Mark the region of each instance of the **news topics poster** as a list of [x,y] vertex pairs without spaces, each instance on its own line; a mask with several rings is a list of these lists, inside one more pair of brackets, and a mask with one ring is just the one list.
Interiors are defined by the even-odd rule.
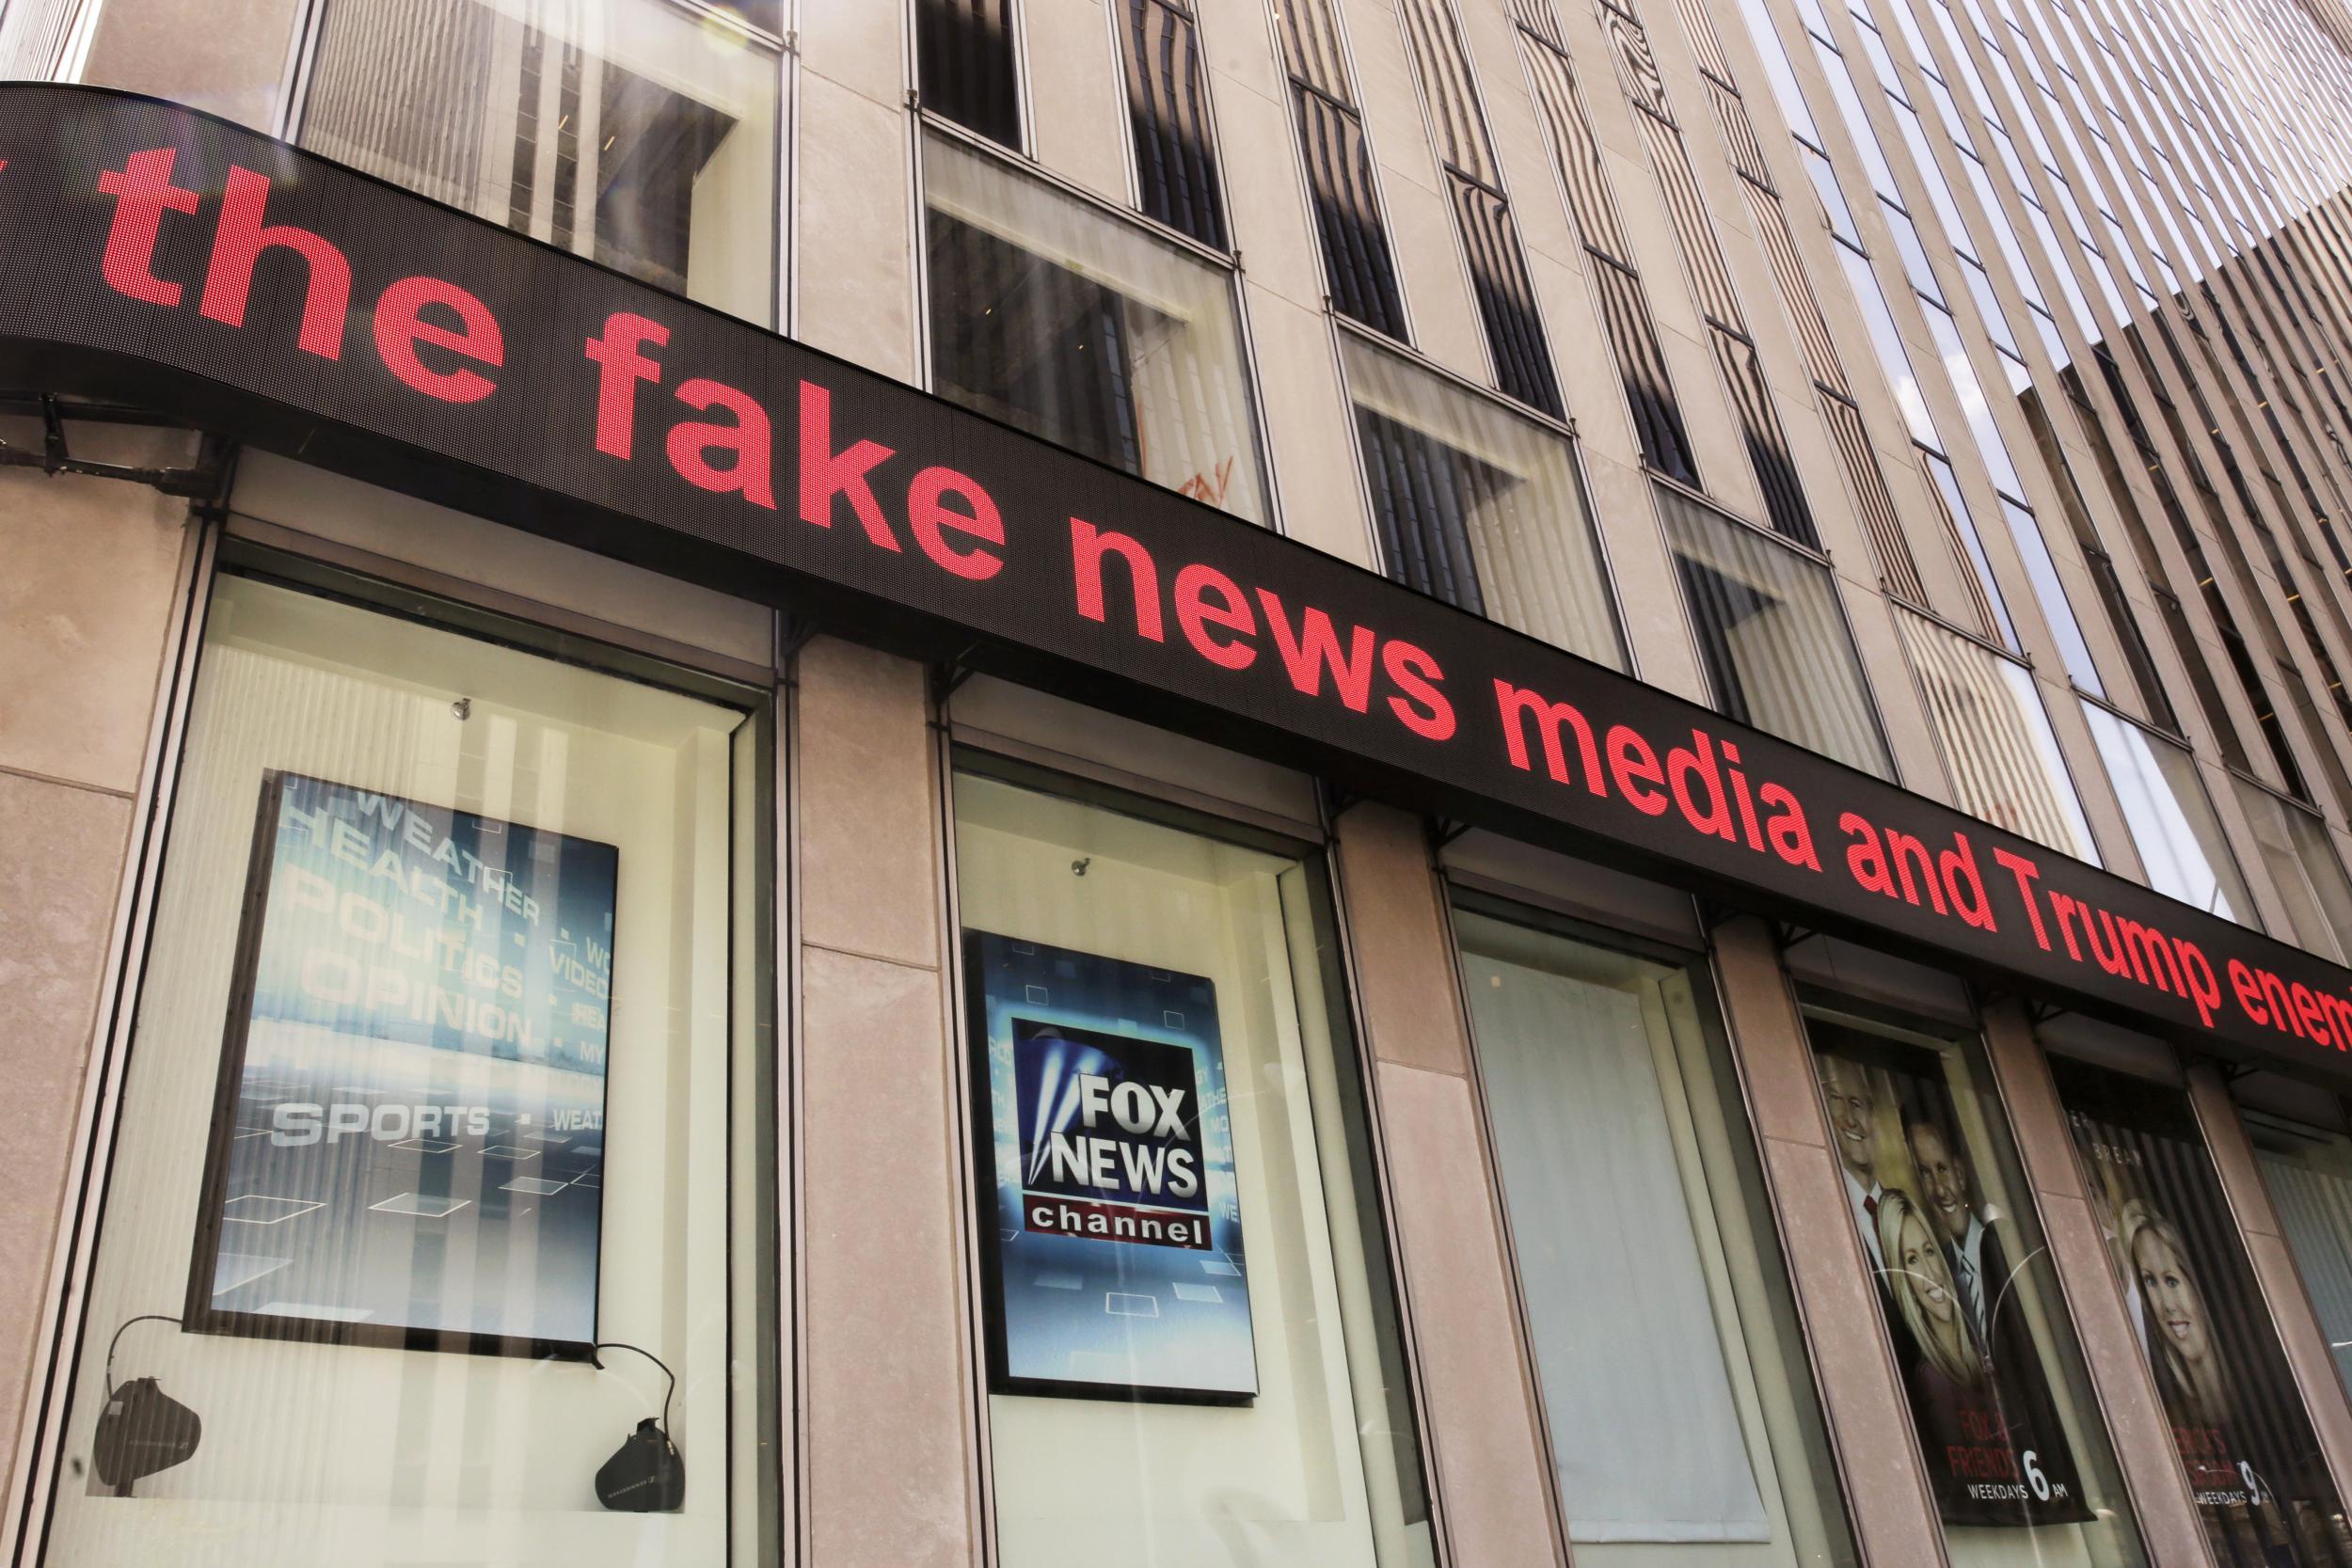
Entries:
[[2352,1563],[2352,1541],[2344,1538],[2339,1500],[2186,1096],[2181,1089],[2055,1058],[2052,1069],[2078,1150],[2090,1174],[2092,1203],[2217,1562],[2228,1568],[2342,1568]]
[[2093,1518],[2048,1381],[2051,1361],[2028,1297],[2027,1270],[2039,1249],[1988,1196],[1977,1171],[1980,1151],[1971,1146],[1939,1061],[1931,1053],[1816,1019],[1808,1024],[1848,1204],[1869,1268],[1941,1517],[1951,1525],[2022,1528]]
[[213,1331],[474,1351],[582,1354],[596,1338],[617,858],[616,847],[294,773],[278,771],[264,779],[189,1301],[190,1321]]
[[1255,1354],[1216,990],[1209,978],[985,932],[965,933],[982,1118],[993,1380],[999,1391],[1195,1402],[1246,1403],[1257,1394]]

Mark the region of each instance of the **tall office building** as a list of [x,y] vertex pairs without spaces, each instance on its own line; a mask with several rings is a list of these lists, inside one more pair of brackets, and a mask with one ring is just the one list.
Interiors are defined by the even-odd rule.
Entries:
[[1255,1563],[1344,1568],[2352,1568],[2352,10],[2308,0],[0,0],[0,1557],[18,1564],[728,1564],[835,1568]]

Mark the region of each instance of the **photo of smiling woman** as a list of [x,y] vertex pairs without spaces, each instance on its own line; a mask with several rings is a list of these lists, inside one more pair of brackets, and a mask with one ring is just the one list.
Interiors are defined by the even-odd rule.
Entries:
[[2052,1069],[2088,1174],[2100,1226],[2217,1563],[2223,1568],[2352,1568],[2352,1535],[2265,1307],[2184,1090],[2055,1057]]

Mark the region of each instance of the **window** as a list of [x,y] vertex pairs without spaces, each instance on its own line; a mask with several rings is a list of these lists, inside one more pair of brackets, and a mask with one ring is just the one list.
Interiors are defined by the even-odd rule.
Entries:
[[1333,310],[1399,341],[1406,341],[1406,322],[1399,282],[1382,218],[1371,150],[1349,79],[1345,47],[1333,0],[1291,0],[1276,8],[1278,33],[1291,82],[1293,109]]
[[[522,1561],[550,1549],[582,1565],[723,1560],[778,1550],[775,1495],[754,1458],[778,1452],[773,999],[762,953],[772,806],[765,696],[401,592],[397,616],[360,606],[373,585],[268,557],[251,562],[318,578],[334,598],[259,577],[225,576],[213,593],[127,1065],[70,1405],[45,1560],[172,1560],[193,1540],[259,1568],[316,1563],[322,1541],[358,1568],[452,1560]],[[633,1428],[658,1456],[665,1431],[692,1477],[671,1510],[618,1515],[599,1507],[596,1477]],[[194,1412],[188,1452],[146,1447],[172,1430],[171,1405]]]
[[1017,94],[1012,0],[917,0],[915,14],[917,70],[922,107],[1016,151],[1022,147],[1020,108]]
[[1954,1568],[2067,1561],[2105,1568],[2134,1568],[2147,1561],[2024,1173],[1982,1049],[1973,1035],[1881,1015],[1836,995],[1807,990],[1804,1008],[1831,1143]]
[[1686,604],[1718,707],[1728,716],[1884,778],[1892,769],[1828,566],[1661,484],[1655,488]]
[[1386,572],[1398,581],[1591,658],[1623,667],[1607,582],[1571,447],[1567,437],[1351,335],[1342,344],[1366,487]]
[[2191,752],[2086,699],[2082,709],[2106,768],[2152,889],[2247,926],[2256,924],[2256,915],[2219,823],[2205,794]]
[[1321,857],[1280,840],[1238,843],[1209,822],[1181,827],[1136,797],[1044,793],[1059,781],[968,755],[954,783],[955,834],[990,1354],[989,1419],[1000,1560],[1014,1568],[1254,1559],[1346,1568],[1414,1568],[1433,1562],[1432,1534],[1353,1049]]
[[[2352,1390],[2352,1138],[2340,1132],[2244,1107],[2242,1114],[2265,1182],[2292,1251],[2297,1270],[2328,1346],[2340,1379]],[[2305,1115],[2328,1115],[2319,1096],[2298,1084],[2297,1099],[2312,1107]]]
[[1133,225],[940,135],[926,141],[927,242],[934,391],[957,403],[1254,522],[1266,520],[1266,504],[1231,274]]
[[2289,911],[2292,940],[2311,952],[2339,962],[2344,961],[2344,940],[2352,934],[2352,882],[2323,820],[2308,809],[2295,805],[2247,779],[2233,774],[2233,780],[2274,887]]
[[2185,1090],[2070,1060],[2054,1059],[2050,1066],[2086,1172],[2094,1213],[2217,1562],[2322,1568],[2340,1562],[2345,1513],[2319,1456],[2320,1447]]
[[489,0],[329,0],[320,23],[297,139],[308,149],[695,300],[763,325],[773,321],[779,202],[776,185],[779,59],[773,43],[663,0],[563,0],[524,8]]
[[1209,114],[1197,17],[1189,6],[1171,0],[1119,0],[1115,7],[1120,30],[1142,211],[1216,250],[1228,250],[1214,128]]
[[1454,914],[1464,989],[1563,1505],[1577,1561],[1588,1568],[1630,1568],[1643,1564],[1849,1565],[1854,1558],[1743,1102],[1702,963],[1657,962],[1548,930],[1537,913],[1463,893]]
[[2030,670],[1921,616],[1897,610],[1896,622],[1921,686],[1954,787],[1954,801],[1963,811],[2077,858],[2098,864],[2099,857]]

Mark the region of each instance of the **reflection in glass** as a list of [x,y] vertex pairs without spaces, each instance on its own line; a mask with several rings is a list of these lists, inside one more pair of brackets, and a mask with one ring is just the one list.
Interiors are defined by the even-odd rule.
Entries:
[[1180,247],[942,135],[925,142],[924,168],[934,388],[941,395],[1051,441],[1255,522],[1266,517],[1257,441],[1245,374],[1232,275]]
[[[1422,1568],[1434,1550],[1363,1116],[1362,1087],[1337,974],[1320,863],[1209,836],[969,770],[954,783],[958,903],[972,959],[964,978],[974,1053],[977,1170],[986,1219],[992,1369],[988,1411],[1000,1559],[1013,1568],[1255,1560],[1346,1568]],[[1160,1107],[1190,1079],[1209,1108],[1199,1140],[1206,1194],[1171,1176],[1157,1209],[1206,1203],[1209,1245],[1085,1240],[1030,1217],[1031,1194],[1072,1196],[1054,1138],[1117,1136],[1074,1110],[1058,1132],[1019,1113],[1022,1074],[1054,1052],[1045,1032],[1155,1075]],[[1120,1172],[1168,1168],[1154,1117],[1151,1132],[1117,1141]],[[1110,1105],[1138,1080],[1085,1057],[1074,1070],[1120,1085],[1096,1097]],[[1162,1392],[1181,1381],[1220,1391],[1214,1404]],[[1168,1069],[1170,1051],[1204,1065]]]
[[2083,711],[2117,794],[2151,888],[2241,924],[2256,925],[2251,902],[2187,750],[2164,741],[2095,703],[2084,701]]
[[1407,585],[1596,660],[1621,668],[1622,657],[1604,572],[1569,441],[1558,432],[1451,384],[1396,356],[1346,335],[1343,350],[1369,499],[1387,574]]
[[2119,1568],[2146,1561],[2051,1259],[1980,1048],[1973,1036],[1928,1032],[1865,1014],[1826,993],[1811,993],[1804,1009],[1832,1147],[1907,1401],[1954,1568],[2071,1562]]
[[2088,1176],[2092,1206],[2219,1568],[2344,1568],[2352,1562],[2352,1535],[2300,1395],[2185,1090],[2055,1057],[2051,1069]]
[[2352,1138],[2340,1132],[2247,1109],[2242,1114],[2265,1180],[2340,1378],[2352,1391]]
[[1662,1563],[1772,1568],[1850,1563],[1853,1559],[1755,1150],[1702,968],[1674,967],[1581,942],[1500,915],[1540,916],[1482,900],[1455,915],[1466,996],[1560,1490],[1577,1562],[1595,1568]]
[[1663,485],[1655,487],[1688,609],[1718,705],[1726,715],[1884,778],[1891,768],[1828,567]]
[[2237,793],[2274,887],[2286,906],[2292,927],[2291,939],[2311,952],[2344,962],[2344,940],[2352,935],[2352,882],[2325,823],[2316,814],[2290,803],[2248,780],[2232,775]]
[[[630,677],[541,655],[248,578],[230,577],[212,594],[87,1299],[46,1560],[60,1564],[209,1560],[283,1568],[371,1568],[423,1562],[753,1563],[774,1552],[775,1394],[772,1034],[757,942],[772,870],[763,861],[760,726],[697,679],[632,664]],[[105,1390],[149,1377],[202,1421],[194,1454],[114,1497],[101,1481]],[[685,1458],[690,1480],[676,1511],[617,1515],[599,1507],[594,1478],[641,1419],[656,1420]],[[593,1336],[643,1348],[586,1358]],[[240,942],[259,935],[259,970],[240,971]]]
[[[332,0],[326,8],[303,107],[299,143],[331,158],[622,271],[644,282],[762,324],[771,321],[774,296],[778,58],[771,44],[658,0]],[[774,22],[771,4],[745,9],[763,24]]]
[[1920,616],[1898,609],[1895,616],[1944,751],[1957,803],[1963,811],[2093,864],[2100,860],[2031,673],[2026,668]]

